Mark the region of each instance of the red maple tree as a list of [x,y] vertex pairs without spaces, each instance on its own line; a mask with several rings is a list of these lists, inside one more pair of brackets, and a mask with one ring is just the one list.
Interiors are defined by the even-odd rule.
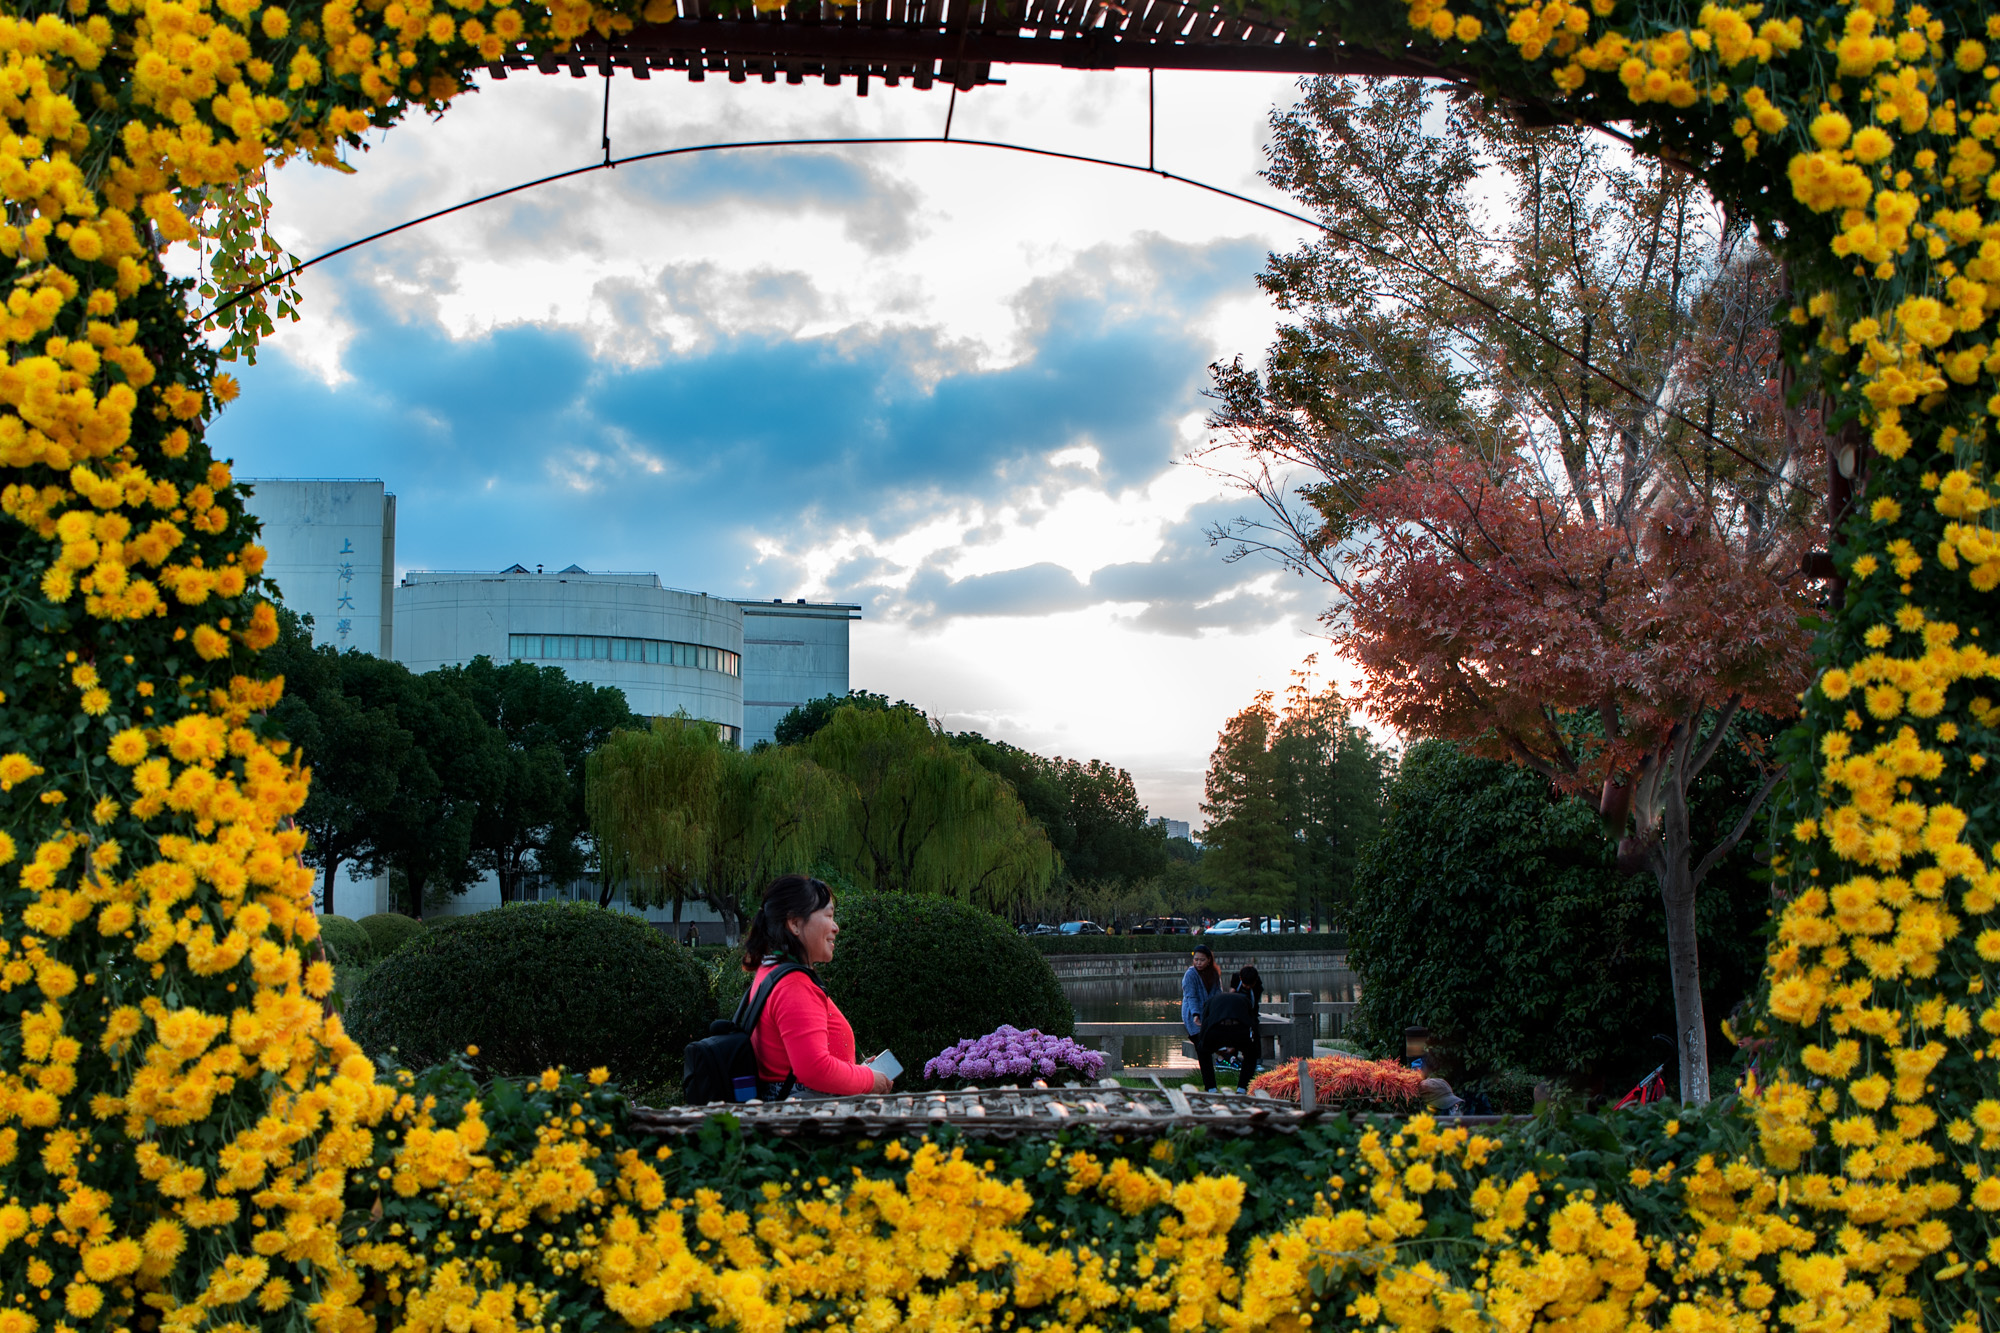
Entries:
[[[1330,584],[1337,596],[1324,618],[1334,645],[1360,665],[1362,707],[1408,735],[1448,738],[1540,771],[1562,790],[1594,794],[1628,872],[1653,872],[1666,910],[1683,1100],[1706,1100],[1709,1083],[1695,928],[1696,889],[1748,830],[1777,774],[1744,801],[1732,826],[1697,848],[1688,790],[1733,736],[1743,709],[1785,718],[1809,679],[1810,623],[1824,590],[1800,571],[1826,529],[1817,480],[1826,455],[1816,415],[1786,406],[1771,312],[1784,293],[1783,271],[1680,176],[1612,156],[1581,130],[1528,131],[1469,103],[1447,107],[1417,84],[1368,87],[1325,79],[1275,120],[1269,177],[1313,208],[1331,230],[1297,253],[1275,257],[1260,281],[1298,322],[1283,327],[1260,372],[1238,362],[1214,367],[1218,441],[1203,457],[1261,503],[1264,512],[1214,531],[1234,558],[1263,553]],[[1429,119],[1443,113],[1449,150],[1435,147]]]

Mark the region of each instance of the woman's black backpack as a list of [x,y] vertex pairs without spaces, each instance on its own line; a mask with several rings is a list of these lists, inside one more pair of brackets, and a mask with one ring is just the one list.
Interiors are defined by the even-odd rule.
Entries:
[[[718,1019],[711,1024],[711,1035],[685,1046],[682,1092],[684,1101],[689,1105],[719,1102],[745,1102],[760,1099],[758,1069],[751,1038],[766,1002],[778,982],[791,973],[804,972],[811,977],[811,971],[798,963],[788,962],[776,965],[755,992],[744,996],[733,1019]],[[790,1075],[773,1101],[788,1097],[797,1079]]]

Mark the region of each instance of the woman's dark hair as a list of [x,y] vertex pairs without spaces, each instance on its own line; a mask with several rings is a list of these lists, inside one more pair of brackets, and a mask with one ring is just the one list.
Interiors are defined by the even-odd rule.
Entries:
[[753,972],[771,955],[801,963],[807,962],[801,942],[789,922],[809,917],[832,902],[832,893],[827,883],[807,875],[791,874],[774,879],[765,890],[761,906],[745,935],[743,968]]
[[1204,984],[1212,988],[1219,988],[1221,980],[1219,968],[1216,962],[1213,948],[1205,942],[1194,945],[1192,952],[1198,955],[1206,955],[1207,962],[1194,964],[1196,972],[1202,977]]
[[1232,988],[1247,988],[1260,1004],[1265,992],[1259,971],[1252,965],[1247,964],[1237,970],[1232,977]]

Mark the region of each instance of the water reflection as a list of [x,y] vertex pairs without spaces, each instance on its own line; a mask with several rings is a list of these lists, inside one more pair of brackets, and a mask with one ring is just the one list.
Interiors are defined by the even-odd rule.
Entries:
[[[1180,1014],[1180,975],[1107,980],[1063,978],[1062,985],[1079,1022],[1134,1021],[1178,1021]],[[1321,1001],[1351,1000],[1354,975],[1345,969],[1303,969],[1264,973],[1268,993],[1264,1007],[1282,1007],[1283,997],[1294,991],[1310,991]],[[1194,1069],[1194,1060],[1182,1053],[1181,1040],[1170,1036],[1150,1037],[1124,1037],[1124,1063],[1129,1067]],[[1340,1015],[1318,1015],[1317,1037],[1339,1036]],[[1086,1044],[1097,1045],[1095,1039],[1086,1039]]]

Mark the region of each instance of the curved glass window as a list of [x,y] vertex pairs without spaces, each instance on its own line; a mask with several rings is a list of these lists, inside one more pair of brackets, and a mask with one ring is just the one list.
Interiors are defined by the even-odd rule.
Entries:
[[698,644],[638,638],[559,634],[509,634],[510,659],[620,661],[696,668],[741,677],[741,657],[735,652]]

